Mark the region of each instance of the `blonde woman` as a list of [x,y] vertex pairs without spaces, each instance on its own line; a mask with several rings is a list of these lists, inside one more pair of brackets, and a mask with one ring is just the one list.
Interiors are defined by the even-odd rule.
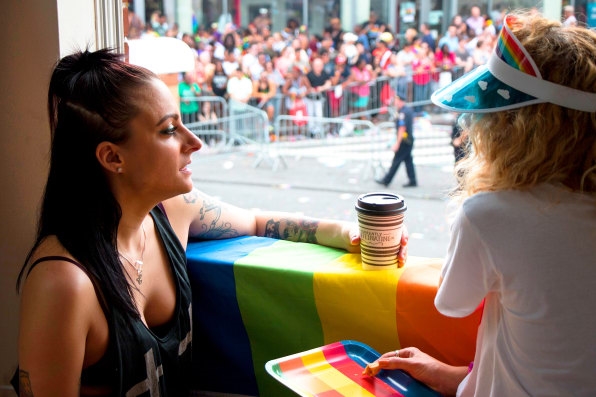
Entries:
[[455,167],[460,184],[455,197],[460,204],[452,226],[452,237],[435,302],[437,309],[446,316],[461,317],[469,315],[480,305],[484,304],[474,360],[470,365],[455,366],[440,362],[414,347],[408,347],[385,354],[377,361],[381,369],[402,369],[444,395],[471,396],[592,396],[596,394],[596,312],[592,304],[596,299],[596,33],[582,27],[565,27],[559,22],[521,13],[507,16],[496,47],[486,66],[482,66],[435,93],[432,98],[434,103],[449,110],[471,114],[464,125],[470,142],[468,156]]

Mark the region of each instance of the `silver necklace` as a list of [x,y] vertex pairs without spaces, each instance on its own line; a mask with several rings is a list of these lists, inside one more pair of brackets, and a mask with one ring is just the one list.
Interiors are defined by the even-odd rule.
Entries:
[[143,274],[143,267],[144,263],[143,260],[146,244],[146,233],[144,228],[144,224],[142,222],[141,226],[143,234],[141,250],[141,255],[140,259],[135,260],[134,262],[131,260],[120,251],[118,253],[137,273],[136,281],[139,286],[142,284],[143,280],[142,278]]

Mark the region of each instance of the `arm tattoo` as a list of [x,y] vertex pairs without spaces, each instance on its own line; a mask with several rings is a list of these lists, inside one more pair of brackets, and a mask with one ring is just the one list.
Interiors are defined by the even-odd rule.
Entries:
[[276,221],[273,219],[269,219],[266,224],[264,236],[279,239],[317,244],[317,240],[315,235],[318,228],[319,221],[311,221],[303,220],[297,221],[286,219]]
[[19,396],[24,397],[32,397],[33,395],[31,384],[28,372],[21,369],[19,371]]
[[[201,229],[194,237],[205,239],[215,239],[235,237],[239,235],[238,231],[231,226],[233,225],[229,222],[220,221],[222,209],[218,202],[209,200],[210,199],[203,199],[203,204],[200,210]],[[198,200],[198,196],[196,196],[195,200]]]

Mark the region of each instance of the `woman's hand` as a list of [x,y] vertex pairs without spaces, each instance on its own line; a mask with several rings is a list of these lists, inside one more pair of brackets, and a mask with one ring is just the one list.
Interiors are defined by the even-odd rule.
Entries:
[[[347,244],[345,248],[348,252],[355,253],[360,252],[360,234],[357,225],[351,225],[343,229],[342,235],[346,235]],[[397,254],[397,262],[399,268],[403,267],[406,262],[408,254],[407,251],[408,251],[409,233],[406,226],[404,225],[402,230],[402,234],[400,242],[400,249]]]
[[419,381],[427,385],[431,388],[446,396],[455,396],[457,388],[468,372],[468,367],[459,367],[448,365],[434,358],[414,347],[408,347],[383,354],[377,361],[380,368],[386,370],[392,370],[399,369],[404,371]]
[[343,229],[342,235],[347,236],[347,243],[345,248],[348,252],[353,253],[360,253],[360,234],[359,229],[357,224],[346,224]]

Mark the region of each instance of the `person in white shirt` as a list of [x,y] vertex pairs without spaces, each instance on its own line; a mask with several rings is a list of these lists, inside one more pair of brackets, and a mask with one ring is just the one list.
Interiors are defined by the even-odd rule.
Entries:
[[238,67],[233,74],[229,78],[227,86],[227,91],[229,98],[242,103],[248,103],[248,102],[252,95],[253,87],[252,80]]
[[563,25],[566,26],[576,26],[578,21],[577,20],[575,16],[574,6],[570,5],[568,5],[563,8]]
[[240,66],[244,73],[251,76],[252,67],[259,64],[258,55],[261,50],[261,44],[257,42],[251,42],[246,53],[241,56],[241,62]]
[[383,354],[377,361],[381,369],[401,369],[444,395],[469,396],[596,396],[596,311],[592,305],[596,300],[596,162],[596,32],[527,13],[506,15],[495,50],[488,62],[434,93],[431,99],[437,106],[468,115],[461,124],[468,134],[467,156],[457,164],[455,174],[459,181],[453,201],[458,204],[451,229],[452,235],[435,301],[438,312],[451,317],[465,317],[477,310],[482,310],[482,321],[478,328],[475,355],[472,363],[443,363],[412,346]]
[[466,19],[465,23],[467,24],[468,28],[472,30],[475,34],[477,36],[481,35],[484,29],[485,22],[485,18],[481,14],[481,9],[477,6],[472,6],[470,10],[470,16]]

